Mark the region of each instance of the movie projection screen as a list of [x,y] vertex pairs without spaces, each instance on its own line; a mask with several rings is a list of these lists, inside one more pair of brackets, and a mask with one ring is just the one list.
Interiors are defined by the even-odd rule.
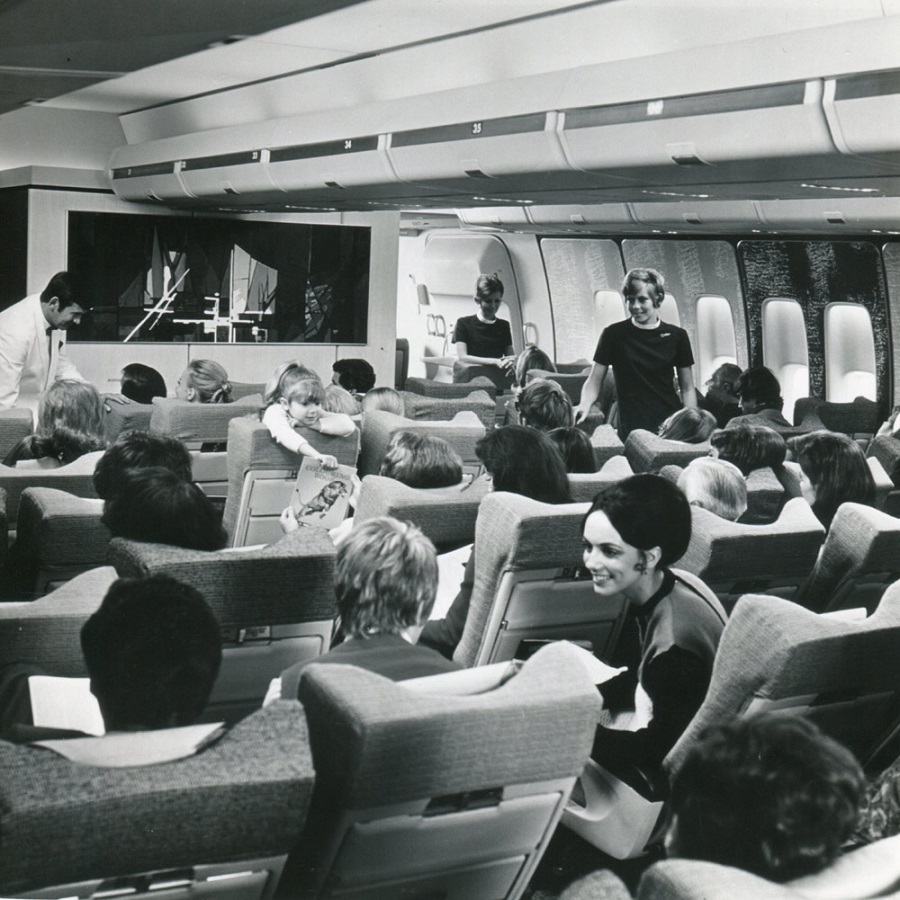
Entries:
[[70,330],[68,339],[95,342],[366,343],[371,232],[367,227],[283,223],[187,217],[74,212],[69,213],[68,268],[94,303],[81,325]]

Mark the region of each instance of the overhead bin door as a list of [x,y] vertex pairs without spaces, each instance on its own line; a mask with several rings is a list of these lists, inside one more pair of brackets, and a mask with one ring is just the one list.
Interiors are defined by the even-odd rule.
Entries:
[[853,154],[882,162],[893,168],[900,168],[900,133],[897,126],[900,121],[900,70],[849,76],[825,81],[824,108],[838,148],[844,153]]
[[542,113],[480,120],[395,132],[389,136],[388,153],[398,177],[408,183],[457,190],[470,195],[507,195],[525,191],[598,188],[604,184],[621,184],[622,180],[573,171],[562,151],[556,126],[557,112]]
[[262,148],[208,156],[184,160],[181,165],[181,177],[185,187],[191,195],[200,199],[209,198],[221,199],[226,197],[271,196],[275,187],[267,170],[268,151]]
[[173,160],[139,165],[116,165],[114,158],[110,173],[113,190],[120,199],[139,202],[154,201],[165,201],[185,199],[191,196],[182,182],[180,172],[181,162]]
[[567,108],[560,116],[560,138],[572,166],[588,171],[613,173],[658,184],[701,184],[705,182],[760,181],[806,178],[837,171],[840,160],[822,110],[822,82],[816,80],[695,95],[670,97],[616,105]]

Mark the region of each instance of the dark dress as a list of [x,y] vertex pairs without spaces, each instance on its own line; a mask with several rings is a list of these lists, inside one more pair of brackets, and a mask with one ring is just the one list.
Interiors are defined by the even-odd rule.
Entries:
[[725,613],[712,591],[700,582],[701,589],[667,569],[661,588],[642,606],[629,608],[616,651],[610,662],[617,667],[625,665],[628,670],[600,687],[606,709],[613,713],[634,709],[635,689],[639,683],[652,702],[653,712],[647,726],[634,731],[623,731],[600,726],[596,733],[592,757],[605,768],[640,791],[649,787],[656,795],[665,793],[666,780],[661,764],[701,705],[709,685],[717,646],[725,623]]
[[509,323],[505,320],[497,319],[490,323],[482,322],[476,314],[459,318],[456,322],[453,341],[466,343],[467,353],[473,356],[498,359],[504,356],[512,345],[512,337]]
[[656,434],[662,421],[682,407],[682,402],[674,386],[675,370],[692,366],[694,361],[688,333],[679,327],[661,321],[656,329],[641,329],[629,319],[607,326],[602,332],[594,357],[596,364],[612,367],[615,375],[620,423],[618,432],[622,441],[634,429],[644,429]]

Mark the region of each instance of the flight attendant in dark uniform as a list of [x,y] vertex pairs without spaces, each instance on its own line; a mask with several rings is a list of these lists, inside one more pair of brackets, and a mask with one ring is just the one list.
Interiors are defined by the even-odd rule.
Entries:
[[[575,423],[583,420],[599,395],[608,368],[612,366],[615,376],[620,419],[619,436],[623,441],[633,429],[646,429],[656,434],[662,421],[682,407],[697,407],[697,400],[692,371],[694,361],[688,333],[683,329],[660,320],[659,309],[665,294],[664,278],[654,269],[633,269],[626,275],[622,291],[631,318],[605,327],[599,340],[591,372],[582,389],[581,400],[575,410]],[[674,388],[674,374],[677,374],[681,398]]]
[[481,274],[477,279],[474,300],[478,307],[477,314],[458,318],[455,326],[454,339],[459,360],[468,363],[487,366],[495,366],[508,375],[512,375],[516,361],[509,322],[497,317],[497,312],[502,301],[504,290],[503,282],[495,275]]

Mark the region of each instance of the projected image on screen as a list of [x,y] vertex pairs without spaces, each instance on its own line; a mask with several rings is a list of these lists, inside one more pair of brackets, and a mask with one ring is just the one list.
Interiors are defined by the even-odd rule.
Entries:
[[362,227],[280,223],[159,216],[70,212],[68,266],[93,299],[93,310],[69,335],[69,340],[131,342],[285,342],[366,343],[370,229]]

